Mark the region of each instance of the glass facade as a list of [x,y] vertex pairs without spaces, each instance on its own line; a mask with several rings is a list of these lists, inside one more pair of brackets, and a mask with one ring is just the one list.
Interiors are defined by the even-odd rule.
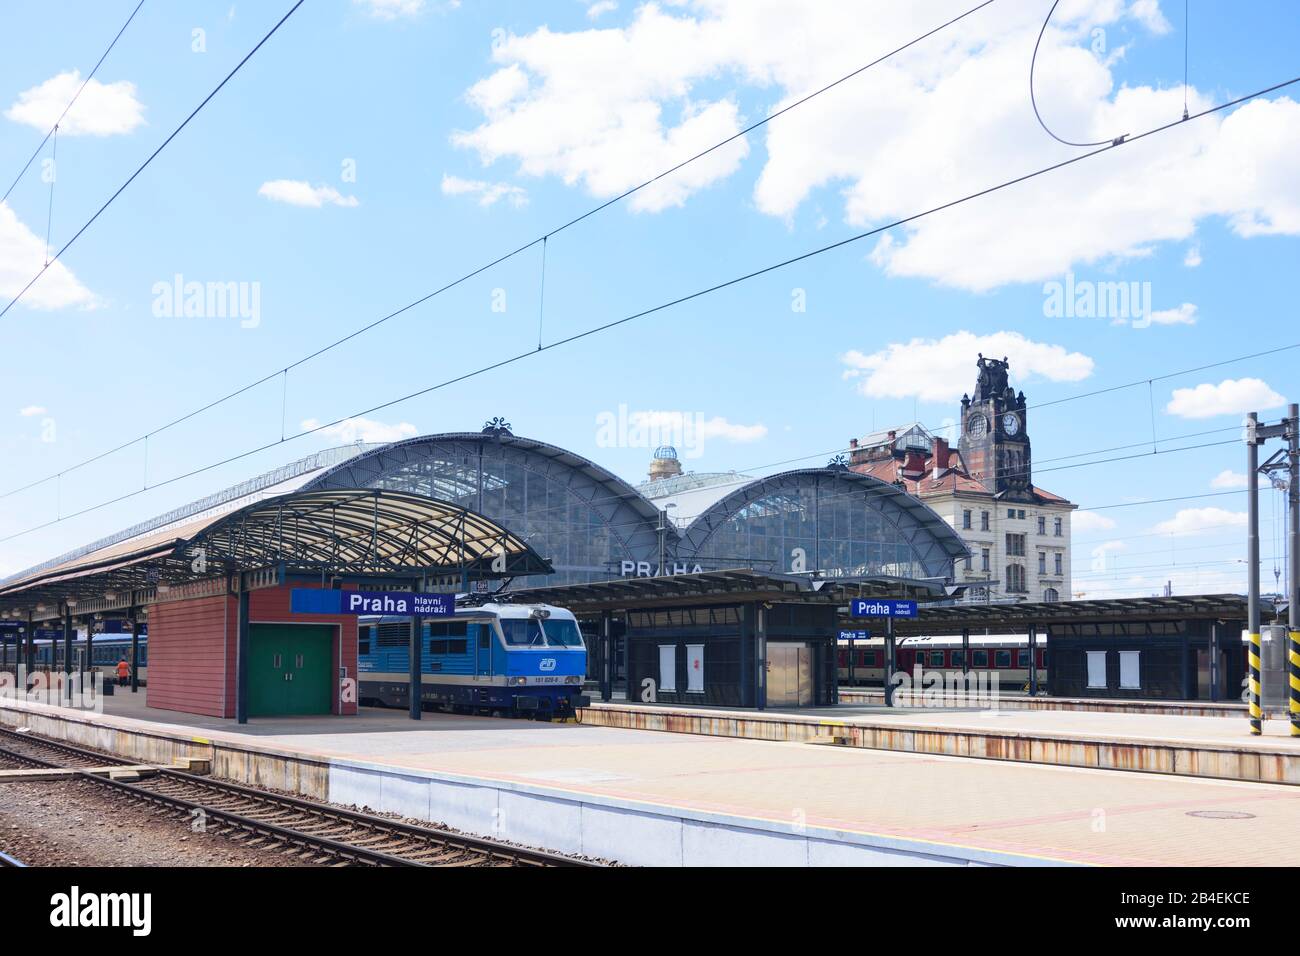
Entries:
[[[554,565],[555,573],[544,578],[546,585],[593,582],[618,577],[622,561],[657,561],[659,541],[657,510],[630,486],[585,459],[540,443],[517,438],[471,435],[433,436],[392,445],[344,464],[315,480],[310,487],[357,487],[401,490],[443,499],[490,517],[520,537]],[[676,545],[676,533],[668,529],[665,545]],[[544,583],[540,577],[519,581],[525,585]]]
[[944,532],[953,535],[946,525],[935,530],[922,526],[921,519],[898,504],[900,496],[881,493],[878,484],[863,483],[858,476],[829,472],[795,472],[759,480],[722,500],[694,521],[685,533],[680,556],[707,569],[743,566],[781,572],[819,571],[827,577],[882,575],[915,578],[950,576],[954,555],[938,537]]
[[[629,562],[658,569],[660,548],[667,561],[707,569],[742,567],[783,572],[820,571],[827,576],[885,575],[911,578],[948,577],[955,554],[964,548],[953,531],[921,502],[879,481],[845,471],[813,470],[790,472],[752,481],[705,509],[683,532],[661,517],[657,505],[622,480],[586,459],[555,447],[505,434],[462,433],[414,439],[386,446],[341,463],[309,483],[308,488],[380,488],[424,494],[475,511],[503,525],[551,561],[557,573],[544,578],[549,586],[619,578]],[[543,582],[537,577],[516,582],[523,587]]]

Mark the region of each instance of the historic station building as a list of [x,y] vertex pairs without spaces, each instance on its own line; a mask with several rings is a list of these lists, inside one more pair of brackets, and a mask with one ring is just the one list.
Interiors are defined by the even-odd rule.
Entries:
[[1008,384],[1008,361],[979,356],[979,374],[973,393],[962,397],[960,412],[960,441],[956,448],[918,423],[879,431],[850,443],[849,469],[905,489],[937,512],[960,536],[971,552],[956,564],[955,581],[970,586],[964,600],[1052,602],[1071,598],[1071,513],[1078,506],[1034,484],[1026,398]]

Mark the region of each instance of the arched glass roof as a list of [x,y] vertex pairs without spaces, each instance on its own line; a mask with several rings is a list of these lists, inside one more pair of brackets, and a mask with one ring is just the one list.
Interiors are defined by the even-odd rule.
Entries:
[[879,479],[841,469],[803,469],[757,479],[726,494],[690,520],[678,549],[679,559],[714,568],[750,564],[769,570],[786,572],[819,571],[828,576],[885,575],[914,578],[937,578],[950,576],[954,559],[968,555],[967,547],[953,529],[924,502]]
[[388,445],[356,456],[316,476],[305,488],[359,487],[403,490],[451,501],[500,523],[553,563],[555,570],[546,583],[581,583],[618,577],[623,561],[658,563],[660,541],[669,555],[677,546],[678,532],[669,522],[661,531],[659,510],[628,483],[583,456],[539,441],[515,436],[499,427],[479,433],[452,433],[424,436]]

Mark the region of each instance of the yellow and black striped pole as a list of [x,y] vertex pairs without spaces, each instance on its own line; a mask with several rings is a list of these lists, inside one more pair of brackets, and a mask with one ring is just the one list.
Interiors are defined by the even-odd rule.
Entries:
[[1250,731],[1252,735],[1262,735],[1262,718],[1260,672],[1261,635],[1256,624],[1249,636],[1249,709]]
[[[1290,731],[1292,737],[1300,737],[1300,630],[1291,629],[1289,633],[1289,687]],[[1297,560],[1293,555],[1292,560]]]
[[1287,429],[1289,470],[1287,487],[1288,519],[1288,592],[1289,618],[1288,664],[1290,733],[1292,737],[1300,737],[1300,403],[1291,403],[1288,409]]

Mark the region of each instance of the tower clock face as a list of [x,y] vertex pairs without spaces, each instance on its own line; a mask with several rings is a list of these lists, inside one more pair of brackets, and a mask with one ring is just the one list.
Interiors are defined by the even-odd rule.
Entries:
[[1006,434],[1014,436],[1018,433],[1020,424],[1016,415],[1012,413],[1005,413],[1002,419],[1002,426]]
[[988,430],[988,420],[981,414],[975,414],[968,419],[967,430],[968,435],[973,439],[979,439],[985,436]]

